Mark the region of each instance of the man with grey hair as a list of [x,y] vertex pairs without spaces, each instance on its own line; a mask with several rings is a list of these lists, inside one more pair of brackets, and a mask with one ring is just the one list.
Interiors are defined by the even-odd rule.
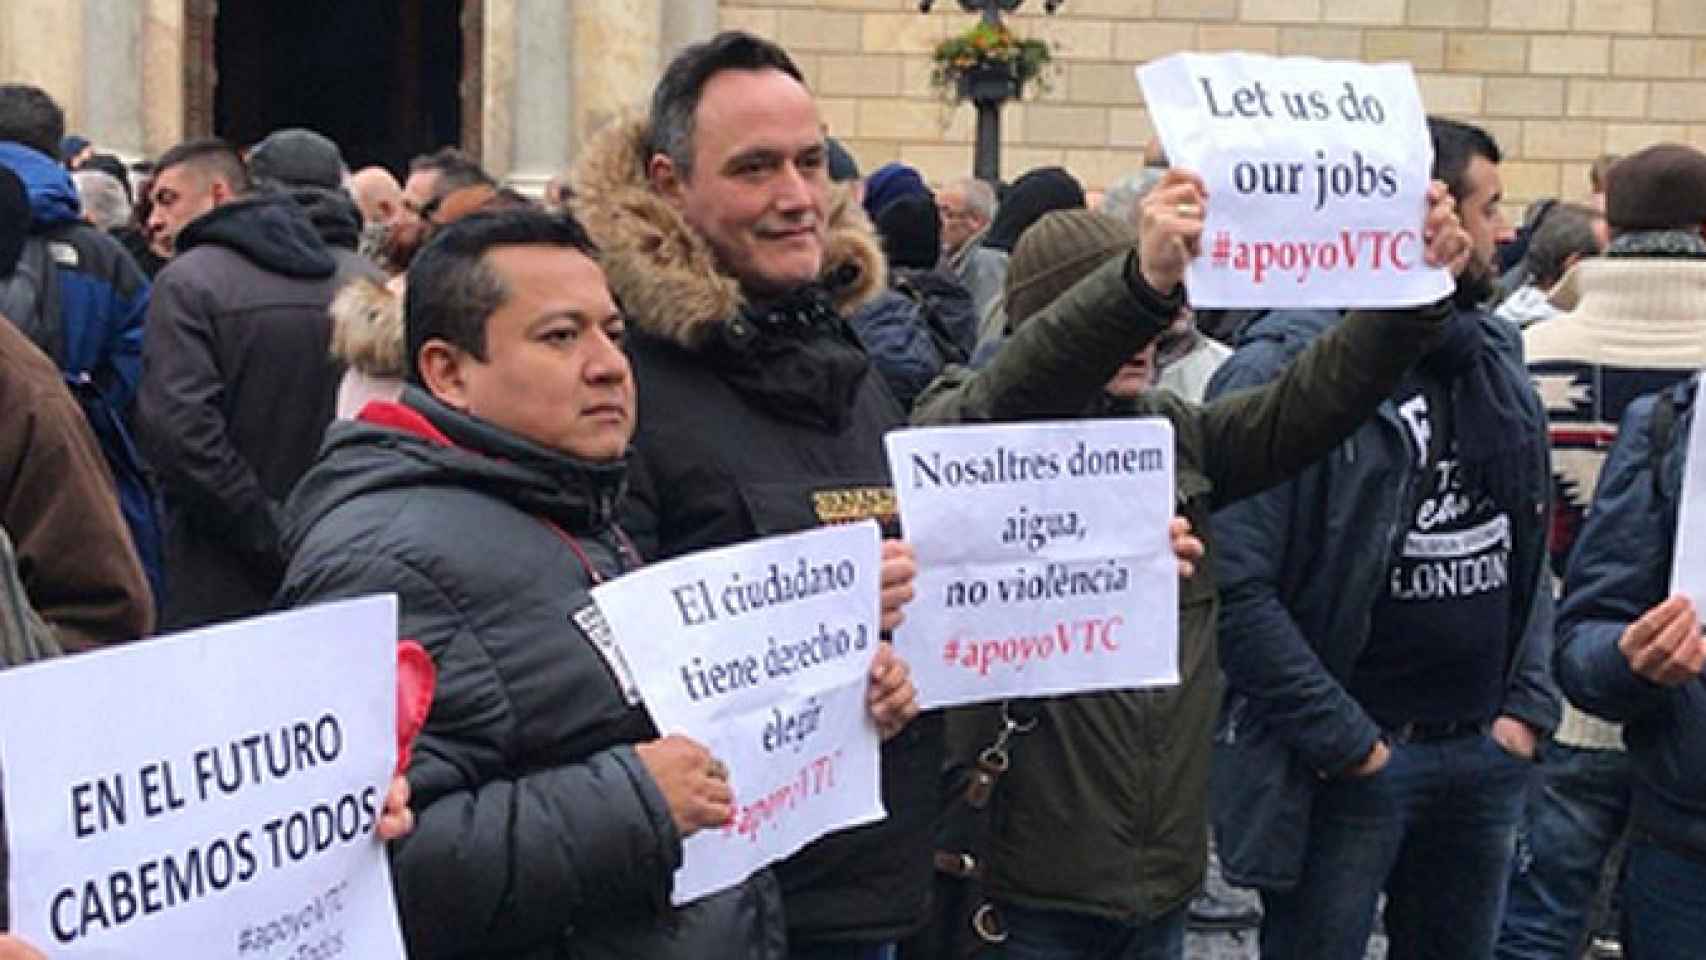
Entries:
[[1590,206],[1560,203],[1548,211],[1532,235],[1524,262],[1526,273],[1524,283],[1500,304],[1493,314],[1521,328],[1554,318],[1561,310],[1551,302],[1551,294],[1573,266],[1583,258],[1601,254],[1608,240],[1604,214]]
[[1105,191],[1103,198],[1097,209],[1102,213],[1128,223],[1134,223],[1142,199],[1164,175],[1165,168],[1146,167],[1121,178]]
[[974,177],[962,177],[951,182],[936,193],[936,200],[940,213],[943,254],[941,268],[954,274],[971,293],[978,314],[983,315],[990,303],[1002,295],[1007,269],[1007,254],[983,245],[982,241],[994,217],[997,205],[995,192],[991,185]]
[[110,232],[124,226],[129,222],[132,211],[131,203],[119,181],[105,171],[85,168],[71,173],[82,203],[84,219],[104,231]]

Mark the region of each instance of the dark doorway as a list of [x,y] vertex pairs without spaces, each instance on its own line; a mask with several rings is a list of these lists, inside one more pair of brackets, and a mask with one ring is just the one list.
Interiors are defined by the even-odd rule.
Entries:
[[454,0],[297,0],[287,3],[246,1],[220,3],[213,19],[213,131],[240,146],[248,146],[279,127],[298,126],[313,128],[338,142],[351,170],[378,163],[402,176],[409,157],[462,141],[462,93],[464,45],[461,23],[463,4]]

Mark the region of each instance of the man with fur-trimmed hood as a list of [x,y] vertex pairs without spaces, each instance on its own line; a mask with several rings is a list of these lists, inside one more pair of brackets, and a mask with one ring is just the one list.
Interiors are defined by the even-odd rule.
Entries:
[[[601,248],[610,282],[629,319],[629,349],[640,401],[622,523],[646,557],[656,559],[830,523],[877,518],[894,530],[895,509],[881,437],[905,418],[844,318],[885,288],[883,255],[861,210],[830,189],[825,141],[815,101],[787,52],[760,38],[732,31],[685,50],[665,69],[646,120],[610,129],[589,149],[574,177],[575,208]],[[820,840],[779,865],[792,957],[876,958],[923,919],[931,875],[930,829],[941,757],[941,722],[935,716],[907,725],[918,709],[905,666],[884,644],[873,665],[870,699],[873,717],[884,735],[883,794],[887,820]],[[890,541],[887,556],[907,551]]]

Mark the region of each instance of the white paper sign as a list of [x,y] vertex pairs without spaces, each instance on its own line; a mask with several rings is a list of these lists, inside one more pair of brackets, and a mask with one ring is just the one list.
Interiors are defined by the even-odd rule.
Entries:
[[0,761],[11,862],[10,888],[12,929],[54,958],[196,957],[262,960],[305,957],[402,958],[404,954],[384,849],[372,834],[396,757],[396,597],[382,596],[336,603],[0,671]]
[[1173,165],[1200,173],[1210,193],[1200,255],[1189,267],[1185,284],[1193,306],[1216,308],[1328,307],[1402,307],[1434,302],[1455,288],[1449,270],[1425,265],[1422,231],[1433,155],[1422,101],[1409,63],[1369,64],[1236,53],[1216,55],[1181,53],[1138,67],[1137,74],[1152,121]]
[[1178,571],[1167,528],[1175,509],[1173,429],[1167,420],[1122,418],[1061,423],[917,429],[891,432],[886,441],[905,536],[918,553],[917,595],[896,635],[896,645],[911,667],[922,706],[937,707],[1001,699],[1178,683]]
[[880,541],[877,524],[868,522],[761,540],[657,563],[592,590],[659,731],[686,735],[705,746],[728,766],[737,812],[726,829],[701,831],[685,840],[683,865],[676,875],[673,900],[682,904],[729,887],[829,832],[882,819],[879,736],[864,704],[869,670],[879,644]]
[[[1702,427],[1703,416],[1693,416],[1687,443],[1683,486],[1678,509],[1678,525],[1673,556],[1671,594],[1681,594],[1690,598],[1697,611],[1706,611],[1706,431]],[[1705,384],[1697,380],[1695,396]]]

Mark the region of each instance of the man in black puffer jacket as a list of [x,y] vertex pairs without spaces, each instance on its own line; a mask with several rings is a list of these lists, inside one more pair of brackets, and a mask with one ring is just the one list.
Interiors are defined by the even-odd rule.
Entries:
[[[649,121],[615,126],[585,152],[575,178],[576,208],[603,249],[612,285],[637,331],[629,346],[642,402],[623,520],[644,555],[661,558],[835,522],[886,519],[892,536],[896,512],[881,436],[904,423],[904,414],[876,374],[845,317],[883,287],[883,258],[862,215],[829,189],[826,149],[815,104],[786,52],[749,34],[727,33],[684,50],[663,74]],[[887,820],[820,839],[778,865],[793,958],[876,958],[925,918],[932,870],[931,835],[942,752],[940,717],[926,716],[900,730],[911,710],[884,717],[876,682],[875,719],[889,736],[883,747],[882,791]]]
[[418,825],[392,849],[398,903],[411,957],[555,960],[598,958],[779,960],[784,952],[780,896],[769,872],[680,909],[670,908],[671,883],[688,834],[728,822],[734,798],[705,748],[679,735],[660,739],[642,704],[628,700],[590,633],[590,586],[630,570],[639,560],[614,522],[626,479],[623,455],[634,424],[634,383],[621,348],[623,324],[584,231],[573,221],[529,209],[475,215],[447,229],[413,261],[405,310],[411,384],[397,403],[370,403],[359,419],[332,427],[321,458],[292,498],[291,561],[280,600],[294,605],[385,591],[399,595],[400,633],[426,647],[439,669],[436,695],[408,772]]
[[279,541],[281,503],[310,464],[332,415],[341,369],[329,355],[331,321],[327,310],[336,288],[336,263],[302,211],[286,196],[255,194],[240,156],[221,140],[197,140],[176,146],[162,157],[153,183],[151,228],[171,240],[176,254],[156,280],[143,338],[143,371],[137,413],[140,439],[161,484],[167,506],[166,595],[160,627],[171,631],[250,615],[267,609],[285,565]]

